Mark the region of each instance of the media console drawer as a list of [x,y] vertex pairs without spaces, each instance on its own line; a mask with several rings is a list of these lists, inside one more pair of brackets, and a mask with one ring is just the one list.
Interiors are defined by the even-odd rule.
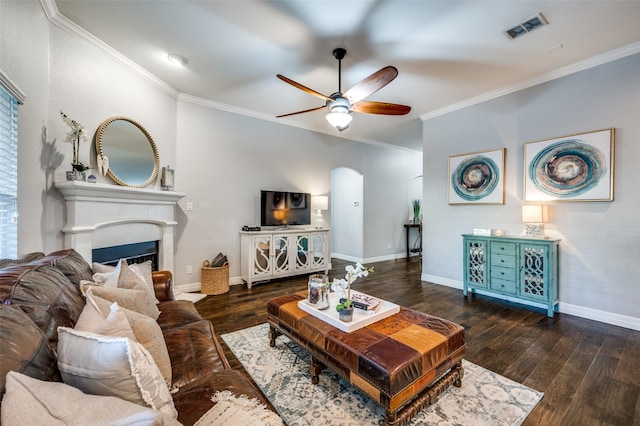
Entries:
[[491,253],[502,254],[507,254],[515,256],[516,252],[516,244],[511,242],[495,241],[490,241],[491,247]]
[[491,258],[491,263],[492,267],[498,267],[515,268],[516,260],[515,255],[510,255],[498,254],[492,253]]

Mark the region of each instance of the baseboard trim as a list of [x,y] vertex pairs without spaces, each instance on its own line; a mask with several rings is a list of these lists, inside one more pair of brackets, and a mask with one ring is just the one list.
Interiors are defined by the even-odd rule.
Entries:
[[381,256],[362,258],[353,256],[345,255],[338,253],[331,253],[331,258],[334,258],[350,262],[365,264],[375,263],[378,262],[392,260],[402,259],[406,258],[406,253],[397,253]]
[[423,273],[421,275],[421,280],[436,284],[454,288],[462,290],[463,288],[462,282],[455,280]]
[[[608,324],[640,331],[640,318],[633,317],[576,305],[570,304],[563,302],[558,302],[558,309],[560,313],[571,315]],[[463,290],[463,283],[460,281],[438,276],[431,275],[423,273],[420,280],[436,284]],[[546,304],[540,304],[519,299],[484,292],[481,290],[476,290],[477,293],[500,299],[535,307],[540,307],[546,310]]]
[[[175,285],[174,289],[175,293],[184,292],[201,292],[201,282],[191,283],[185,284]],[[239,277],[230,277],[229,285],[235,285],[244,284],[242,278],[238,276]]]
[[640,318],[622,315],[610,312],[598,310],[571,304],[560,302],[559,305],[560,312],[588,319],[635,330],[640,332]]

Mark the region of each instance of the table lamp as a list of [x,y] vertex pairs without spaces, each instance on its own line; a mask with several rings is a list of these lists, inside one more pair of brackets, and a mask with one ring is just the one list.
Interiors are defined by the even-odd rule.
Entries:
[[316,195],[318,196],[312,196],[311,201],[311,208],[316,210],[316,228],[320,229],[324,227],[323,226],[324,221],[322,215],[322,210],[328,210],[328,196],[322,196]]
[[543,223],[548,222],[548,209],[547,205],[522,205],[522,222],[525,223],[525,235],[529,237],[544,237],[544,227]]

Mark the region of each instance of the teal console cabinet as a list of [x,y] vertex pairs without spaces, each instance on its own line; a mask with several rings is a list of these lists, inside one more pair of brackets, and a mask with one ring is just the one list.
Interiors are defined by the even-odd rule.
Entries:
[[518,237],[503,237],[468,235],[463,235],[464,251],[464,260],[463,295],[467,297],[469,290],[473,292],[480,290],[510,299],[519,299],[540,304],[546,304],[548,317],[553,317],[554,312],[558,312],[558,262],[559,240]]

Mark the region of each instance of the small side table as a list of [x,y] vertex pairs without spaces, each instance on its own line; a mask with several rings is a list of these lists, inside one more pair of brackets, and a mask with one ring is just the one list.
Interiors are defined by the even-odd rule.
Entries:
[[[410,257],[410,253],[422,253],[422,223],[405,223],[404,226],[406,230],[406,258],[408,261]],[[411,228],[417,228],[419,235],[419,248],[410,248],[410,232]]]

